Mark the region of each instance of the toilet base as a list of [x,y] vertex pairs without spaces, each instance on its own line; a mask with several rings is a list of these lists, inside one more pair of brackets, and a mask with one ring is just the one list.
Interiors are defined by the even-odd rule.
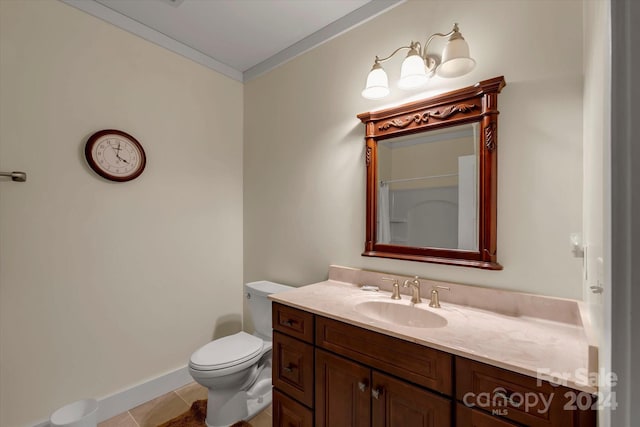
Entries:
[[226,398],[224,402],[220,402],[220,396],[218,392],[209,390],[209,398],[207,408],[206,426],[211,427],[228,427],[237,421],[244,420],[246,421],[252,418],[272,403],[272,395],[271,378],[272,372],[270,363],[268,363],[261,371],[252,385],[247,390],[239,391],[232,396]]

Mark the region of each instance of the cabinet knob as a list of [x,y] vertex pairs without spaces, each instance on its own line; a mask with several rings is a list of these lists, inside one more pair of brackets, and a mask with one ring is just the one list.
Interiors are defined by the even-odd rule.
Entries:
[[283,323],[282,324],[286,326],[290,326],[289,327],[293,326],[294,321],[292,320],[285,320],[281,322]]
[[364,392],[366,390],[367,386],[366,382],[361,381],[359,382],[358,383],[358,387],[361,392]]
[[511,397],[514,393],[504,389],[499,388],[501,389],[498,389],[494,390],[494,396],[497,397],[501,398],[511,406],[517,408],[521,406],[522,406],[523,402],[522,400],[515,400]]
[[373,388],[371,393],[373,398],[378,399],[382,393],[382,389],[379,389],[375,388],[374,390]]
[[296,367],[295,365],[289,364],[287,366],[283,367],[283,370],[288,373],[291,373]]

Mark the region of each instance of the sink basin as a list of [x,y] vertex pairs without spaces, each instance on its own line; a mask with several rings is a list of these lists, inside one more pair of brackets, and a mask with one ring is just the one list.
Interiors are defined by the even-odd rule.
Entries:
[[364,315],[374,320],[396,325],[413,327],[418,328],[440,328],[447,325],[447,321],[444,317],[422,308],[418,308],[412,305],[403,304],[399,302],[375,301],[366,301],[356,305],[355,310],[359,313]]

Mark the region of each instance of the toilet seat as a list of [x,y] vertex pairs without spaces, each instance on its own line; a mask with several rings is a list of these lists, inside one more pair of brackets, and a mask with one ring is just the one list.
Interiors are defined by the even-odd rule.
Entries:
[[263,354],[264,340],[244,332],[240,332],[235,334],[212,341],[194,352],[191,356],[189,366],[193,369],[199,371],[214,371],[225,370],[240,365],[246,365],[258,358]]

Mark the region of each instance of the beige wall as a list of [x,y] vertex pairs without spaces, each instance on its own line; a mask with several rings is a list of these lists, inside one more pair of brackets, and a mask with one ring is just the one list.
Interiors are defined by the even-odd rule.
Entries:
[[[409,1],[265,75],[245,84],[244,169],[244,280],[269,279],[299,286],[326,278],[329,263],[344,265],[564,297],[581,298],[581,260],[571,256],[569,234],[582,228],[582,2],[577,1]],[[423,96],[467,85],[503,74],[508,84],[500,96],[500,125],[498,187],[498,258],[505,268],[499,272],[431,264],[362,257],[365,226],[365,200],[364,129],[356,114],[406,101],[411,94],[398,91],[389,101],[368,101],[359,96],[375,55],[386,55],[399,46],[434,32],[447,32],[457,21],[478,64],[472,73],[456,80],[433,79]],[[398,79],[401,58],[393,59],[387,67],[392,82]]]
[[[3,170],[26,170],[29,180],[23,184],[0,182],[0,424],[4,427],[32,425],[44,419],[56,408],[83,397],[103,397],[186,365],[191,352],[214,336],[239,330],[242,307],[242,85],[219,74],[54,0],[25,1],[1,0],[0,7],[0,165]],[[94,131],[113,127],[129,132],[140,140],[148,156],[147,168],[139,179],[122,185],[104,181],[87,168],[82,152],[84,141]]]

